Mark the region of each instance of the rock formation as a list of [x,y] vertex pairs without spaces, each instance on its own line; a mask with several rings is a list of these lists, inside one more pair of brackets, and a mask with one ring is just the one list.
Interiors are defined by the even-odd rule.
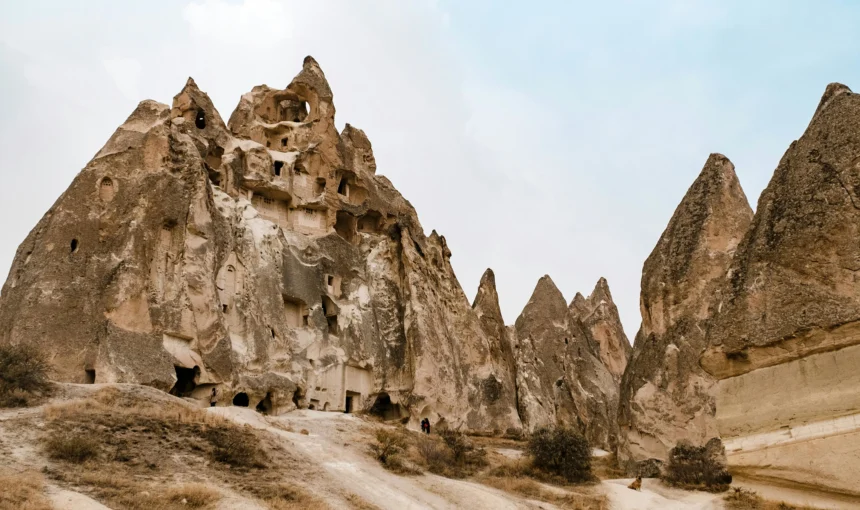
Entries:
[[563,296],[549,276],[544,276],[539,281],[530,299],[515,324],[515,354],[517,366],[518,405],[524,428],[531,431],[543,426],[559,424],[573,424],[596,446],[613,448],[616,436],[616,412],[618,401],[617,386],[610,372],[603,364],[581,321],[570,310]]
[[206,94],[190,78],[171,106],[144,100],[35,227],[19,249],[0,299],[0,342],[36,342],[51,354],[57,380],[75,382],[121,382],[151,385],[184,396],[204,399],[217,386],[221,405],[250,405],[274,414],[300,406],[332,410],[370,410],[387,418],[417,421],[424,417],[452,426],[502,430],[520,428],[510,353],[500,315],[490,272],[474,311],[455,277],[444,237],[434,233],[426,237],[412,206],[377,171],[371,145],[363,131],[347,125],[340,135],[335,129],[333,95],[318,64],[308,56],[301,71],[285,90],[259,86],[243,96],[226,126]]
[[587,299],[577,292],[569,307],[571,313],[583,323],[597,347],[600,359],[616,380],[619,382],[627,365],[632,348],[624,331],[617,308],[614,302],[606,278],[600,278],[592,292]]
[[761,197],[750,230],[738,248],[722,290],[712,309],[714,319],[708,331],[708,347],[700,364],[718,379],[717,422],[728,453],[730,465],[749,474],[782,479],[860,495],[856,479],[860,468],[860,330],[860,242],[860,97],[841,84],[829,84],[806,131],[786,152]]
[[634,344],[632,356],[621,381],[619,415],[619,461],[630,469],[640,462],[650,460],[665,461],[671,448],[681,440],[701,447],[718,434],[714,417],[713,380],[698,366],[698,359],[705,347],[705,329],[716,290],[724,277],[732,256],[748,227],[752,217],[752,212],[735,174],[733,164],[722,155],[712,154],[677,208],[656,246],[644,264],[640,300],[642,323]]

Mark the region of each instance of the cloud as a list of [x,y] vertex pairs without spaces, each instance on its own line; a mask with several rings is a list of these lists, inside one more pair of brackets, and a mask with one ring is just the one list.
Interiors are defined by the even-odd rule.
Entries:
[[107,58],[102,60],[105,69],[114,81],[121,94],[128,99],[134,101],[142,100],[139,89],[139,83],[142,69],[142,65],[136,59],[122,58]]
[[220,0],[206,0],[202,2],[191,2],[183,9],[183,17],[190,25],[193,35],[211,41],[245,47],[265,48],[291,37],[293,33],[293,20],[284,2],[273,0],[245,0],[238,4]]

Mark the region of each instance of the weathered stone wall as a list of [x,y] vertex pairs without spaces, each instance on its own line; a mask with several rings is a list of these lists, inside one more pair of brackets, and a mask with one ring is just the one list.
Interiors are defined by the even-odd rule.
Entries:
[[860,179],[860,97],[841,84],[829,84],[806,131],[786,152],[761,197],[751,227],[738,249],[712,309],[713,319],[707,333],[708,347],[701,359],[701,366],[719,380],[717,388],[717,421],[727,447],[730,465],[757,475],[857,494],[856,475],[860,467],[857,443],[860,425],[857,414],[860,391],[856,375],[860,360],[860,290],[856,276],[860,254],[860,199],[856,190]]

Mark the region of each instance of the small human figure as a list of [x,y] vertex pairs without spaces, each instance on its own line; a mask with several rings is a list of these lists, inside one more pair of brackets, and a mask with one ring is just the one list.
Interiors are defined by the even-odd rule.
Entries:
[[216,407],[217,401],[217,389],[213,387],[212,390],[210,397],[210,407]]
[[425,433],[429,435],[430,433],[430,427],[431,427],[430,423],[429,418],[425,418],[425,419],[426,424]]
[[640,491],[642,482],[641,476],[639,476],[627,487],[630,489],[637,490],[635,491]]

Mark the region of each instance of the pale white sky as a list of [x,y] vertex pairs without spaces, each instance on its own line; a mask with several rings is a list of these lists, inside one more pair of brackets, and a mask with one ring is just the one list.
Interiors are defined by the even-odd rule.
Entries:
[[338,126],[348,122],[365,130],[373,144],[379,168],[414,205],[425,228],[446,235],[459,281],[471,300],[486,266],[495,269],[505,321],[514,322],[541,276],[549,273],[569,301],[578,290],[587,295],[600,276],[607,277],[631,342],[639,325],[638,297],[641,268],[675,208],[711,152],[722,152],[732,159],[752,206],[789,143],[802,133],[828,81],[858,85],[859,5],[836,1],[711,2],[695,0],[584,2],[545,1],[365,0],[212,0],[127,2],[101,1],[81,2],[0,0],[0,218],[0,272],[7,273],[18,244],[142,98],[169,103],[190,75],[211,96],[222,116],[227,119],[243,93],[258,84],[286,87],[308,53],[318,59],[334,91]]

